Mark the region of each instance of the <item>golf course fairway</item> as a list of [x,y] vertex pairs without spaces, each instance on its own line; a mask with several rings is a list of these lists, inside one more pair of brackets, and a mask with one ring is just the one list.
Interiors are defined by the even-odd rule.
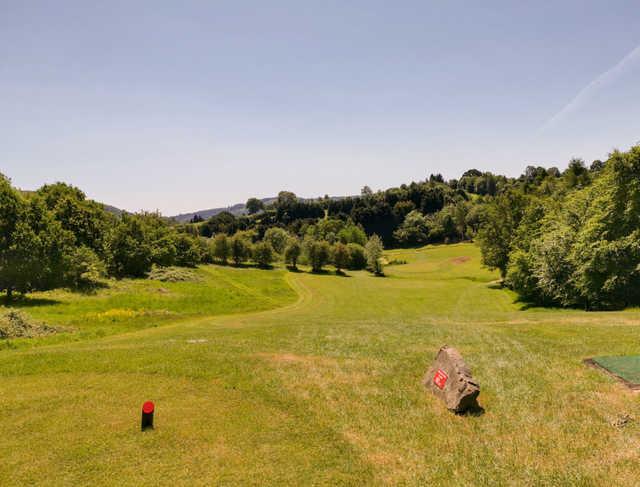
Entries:
[[[91,297],[56,291],[34,295],[21,311],[44,322],[74,330],[32,340],[17,340],[0,351],[0,485],[622,485],[637,485],[640,474],[640,426],[636,420],[618,428],[615,421],[626,414],[640,421],[640,398],[613,378],[583,364],[584,357],[639,354],[640,310],[597,312],[527,307],[495,282],[498,275],[481,267],[479,250],[472,243],[385,252],[388,261],[407,262],[385,267],[386,277],[375,277],[364,271],[322,274],[206,265],[196,271],[201,280],[189,283],[119,282]],[[481,387],[479,402],[485,413],[465,416],[453,415],[420,382],[439,348],[446,343],[459,349]],[[155,402],[155,430],[140,432],[140,407],[147,399]]]

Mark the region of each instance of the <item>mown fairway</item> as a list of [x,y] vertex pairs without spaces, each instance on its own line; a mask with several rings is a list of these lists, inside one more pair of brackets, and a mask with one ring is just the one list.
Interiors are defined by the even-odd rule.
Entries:
[[[349,277],[247,269],[203,268],[204,283],[156,284],[168,290],[153,294],[152,284],[133,281],[117,284],[138,292],[103,291],[97,296],[81,297],[60,293],[39,297],[58,301],[28,308],[27,312],[53,324],[75,326],[79,332],[40,340],[35,347],[0,350],[0,485],[210,485],[214,484],[287,485],[637,485],[640,474],[640,399],[609,377],[582,364],[585,357],[639,353],[640,312],[595,313],[521,308],[510,292],[492,287],[496,275],[480,268],[478,248],[467,244],[389,252],[389,258],[406,259],[409,264],[387,267],[388,278],[375,278],[365,272],[349,272]],[[479,416],[453,416],[421,386],[422,376],[439,347],[445,343],[458,347],[481,384],[480,402],[487,412]],[[156,401],[156,430],[139,433],[139,409],[147,398]],[[621,429],[611,424],[626,413],[637,419]],[[92,316],[110,312],[117,321],[100,323]],[[70,341],[78,333],[83,340]]]

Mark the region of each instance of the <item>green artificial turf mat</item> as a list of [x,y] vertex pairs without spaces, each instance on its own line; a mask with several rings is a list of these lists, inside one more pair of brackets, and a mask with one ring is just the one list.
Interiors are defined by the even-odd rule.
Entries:
[[595,357],[592,360],[595,364],[605,369],[614,375],[631,384],[632,385],[640,385],[640,355],[629,355],[627,356],[617,356]]

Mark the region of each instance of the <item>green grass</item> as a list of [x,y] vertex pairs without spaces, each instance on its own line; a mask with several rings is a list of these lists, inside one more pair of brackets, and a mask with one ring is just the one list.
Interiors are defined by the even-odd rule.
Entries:
[[35,319],[60,328],[63,332],[51,337],[35,340],[13,340],[0,343],[0,347],[20,347],[100,337],[113,334],[132,331],[196,317],[264,310],[284,305],[296,300],[296,294],[284,280],[285,271],[264,272],[254,269],[238,269],[230,267],[204,266],[196,270],[188,270],[195,280],[174,282],[138,279],[112,280],[105,289],[97,290],[95,294],[87,295],[60,290],[31,294],[25,299],[11,305],[26,311]]
[[[56,292],[37,297],[60,303],[28,307],[28,312],[49,323],[77,327],[76,333],[42,339],[34,347],[0,351],[0,477],[2,485],[525,485],[636,485],[640,474],[640,428],[637,421],[619,429],[611,423],[626,413],[640,419],[639,398],[612,378],[582,364],[585,357],[637,354],[640,311],[589,313],[571,310],[523,309],[513,294],[492,284],[496,275],[480,267],[478,248],[468,244],[389,252],[388,259],[406,260],[408,264],[388,267],[388,278],[376,278],[365,272],[349,272],[349,277],[214,267],[203,267],[204,283],[121,282],[95,296],[85,297]],[[420,381],[439,347],[446,343],[459,348],[481,385],[480,403],[486,410],[482,416],[454,416],[423,388]],[[112,309],[171,310],[176,316],[134,316],[99,324],[86,318]],[[139,409],[147,398],[156,401],[156,430],[139,433]],[[175,307],[152,290],[162,286],[177,294]],[[84,332],[88,335],[74,343],[68,340]],[[225,292],[237,297],[227,304]],[[102,327],[108,336],[95,338]]]

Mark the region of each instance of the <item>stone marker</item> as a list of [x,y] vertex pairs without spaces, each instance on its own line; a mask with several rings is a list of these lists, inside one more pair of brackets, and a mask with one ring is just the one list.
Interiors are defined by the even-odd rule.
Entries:
[[439,351],[433,364],[428,371],[424,379],[424,385],[445,402],[448,409],[457,413],[462,413],[470,409],[478,408],[477,398],[480,392],[479,385],[473,378],[470,370],[457,350],[445,345]]

